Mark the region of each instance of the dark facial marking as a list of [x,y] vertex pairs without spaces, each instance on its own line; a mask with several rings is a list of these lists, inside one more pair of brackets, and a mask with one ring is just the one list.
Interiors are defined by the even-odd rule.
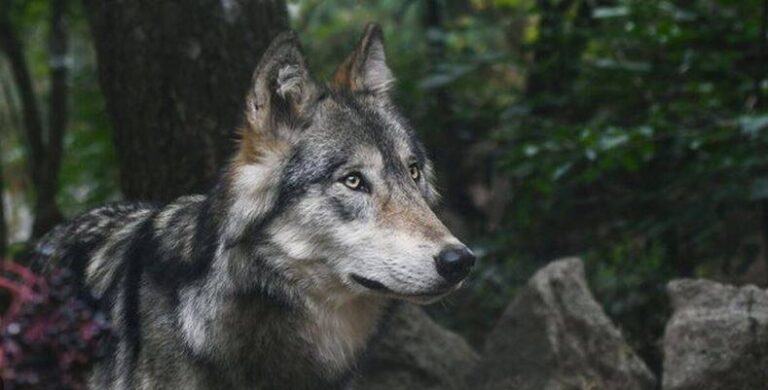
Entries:
[[359,217],[359,214],[354,211],[352,206],[343,202],[339,199],[335,198],[331,198],[329,202],[331,207],[336,215],[344,222],[349,222],[354,220]]
[[318,145],[318,148],[313,149],[311,145],[303,144],[299,146],[290,159],[283,174],[281,181],[278,198],[278,202],[289,202],[291,199],[295,200],[306,191],[309,186],[319,183],[333,181],[333,174],[344,162],[342,153],[330,153],[323,149],[323,145]]

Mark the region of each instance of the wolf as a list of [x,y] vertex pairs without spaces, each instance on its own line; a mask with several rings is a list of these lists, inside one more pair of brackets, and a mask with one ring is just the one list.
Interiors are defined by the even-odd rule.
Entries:
[[90,389],[329,389],[346,388],[368,344],[374,337],[392,302],[432,303],[458,288],[476,261],[470,249],[451,234],[431,210],[437,201],[433,168],[412,127],[394,105],[391,95],[394,78],[387,62],[381,28],[369,24],[355,49],[339,66],[327,84],[314,81],[295,33],[285,32],[275,38],[260,60],[248,91],[237,150],[218,181],[206,195],[184,196],[164,206],[142,203],[119,203],[96,208],[56,228],[37,244],[36,253],[49,264],[69,267],[82,276],[80,284],[94,295],[111,318],[115,335],[107,357],[98,361],[89,377]]

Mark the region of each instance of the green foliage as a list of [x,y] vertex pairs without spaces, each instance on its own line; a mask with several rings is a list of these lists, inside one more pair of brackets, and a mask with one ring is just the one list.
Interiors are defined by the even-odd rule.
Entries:
[[[558,72],[539,71],[530,74],[545,80],[528,85],[527,95],[508,108],[497,134],[506,147],[500,163],[514,179],[517,191],[507,229],[520,239],[512,245],[548,255],[564,252],[592,253],[591,278],[610,315],[619,320],[642,351],[658,363],[654,339],[660,337],[663,321],[664,285],[670,278],[696,275],[730,279],[731,262],[750,262],[756,258],[739,258],[738,246],[761,233],[755,201],[766,197],[765,173],[768,168],[766,125],[768,82],[768,63],[761,51],[761,1],[695,1],[681,5],[670,2],[624,0],[588,10],[585,23],[578,24],[579,11],[550,16],[548,25],[539,25],[541,38],[530,46],[532,52],[549,55],[545,67],[553,63]],[[547,37],[557,44],[571,47],[554,52],[547,52]],[[575,47],[580,55],[563,59],[559,53],[572,53]],[[589,7],[587,1],[573,7]],[[564,71],[569,77],[558,81]]]
[[[760,38],[762,1],[699,0],[683,3],[658,0],[620,0],[595,3],[575,0],[437,2],[442,20],[439,26],[427,24],[425,3],[393,0],[368,5],[352,1],[322,2],[323,11],[300,13],[296,20],[305,26],[304,35],[324,38],[309,40],[313,53],[332,53],[338,59],[364,20],[376,20],[384,25],[393,64],[400,81],[401,99],[427,140],[451,136],[450,131],[469,144],[492,140],[497,146],[490,169],[510,179],[513,188],[501,227],[492,232],[474,228],[475,242],[486,242],[482,267],[463,296],[456,298],[449,310],[467,314],[437,316],[465,329],[473,337],[489,326],[514,290],[543,262],[562,255],[587,255],[591,281],[610,315],[619,320],[643,354],[658,362],[655,344],[664,320],[664,285],[670,278],[698,275],[728,279],[732,264],[752,261],[754,252],[739,249],[744,242],[752,242],[761,230],[755,202],[768,197],[768,134],[768,65]],[[447,92],[450,106],[434,105],[434,98]],[[311,9],[312,2],[299,2],[301,10]]]
[[692,251],[689,255],[711,255],[718,250],[707,243],[707,237],[722,226],[724,218],[718,208],[725,204],[742,205],[749,203],[755,181],[768,166],[763,151],[768,140],[764,135],[766,107],[764,95],[768,92],[764,59],[756,58],[760,41],[758,34],[760,2],[695,1],[684,8],[664,1],[626,1],[591,10],[592,21],[578,33],[586,38],[580,58],[567,60],[578,65],[578,73],[560,88],[555,99],[545,91],[528,91],[535,98],[522,100],[510,110],[518,116],[501,127],[500,135],[509,148],[502,162],[520,185],[521,199],[514,211],[523,231],[530,228],[524,222],[547,221],[551,213],[572,217],[575,209],[607,208],[611,215],[601,216],[597,222],[616,226],[616,238],[627,232],[659,239],[673,231],[684,232],[682,240]]
[[[69,121],[64,141],[64,152],[60,176],[59,204],[66,215],[72,215],[104,202],[118,197],[117,165],[112,144],[110,125],[105,110],[103,97],[98,87],[95,61],[89,29],[79,2],[71,2],[66,16],[69,39],[69,54],[65,61],[69,68]],[[11,98],[2,107],[0,123],[4,124],[0,154],[3,158],[2,165],[8,185],[5,190],[12,194],[14,215],[28,212],[32,201],[33,189],[28,176],[28,165],[20,103],[13,89],[14,85],[10,70],[0,72],[0,82],[6,83]],[[43,123],[47,124],[50,61],[47,44],[49,9],[49,1],[9,1],[9,12],[13,25],[24,44],[25,54],[32,76],[37,102],[43,116]],[[23,223],[14,219],[9,221],[13,229],[24,228]]]
[[638,348],[641,355],[645,356],[647,361],[655,371],[660,372],[662,359],[661,351],[658,347],[659,338],[670,315],[665,294],[665,283],[675,275],[666,261],[667,257],[663,247],[658,244],[639,241],[635,237],[623,241],[614,242],[611,246],[587,254],[585,260],[589,284],[598,300],[605,303],[605,310],[610,317],[619,323],[630,343]]

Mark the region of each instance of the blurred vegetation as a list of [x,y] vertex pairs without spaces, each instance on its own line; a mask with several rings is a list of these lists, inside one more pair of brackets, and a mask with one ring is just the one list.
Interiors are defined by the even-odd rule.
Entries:
[[[103,98],[99,90],[94,57],[88,25],[79,2],[72,2],[66,11],[65,19],[69,37],[69,53],[63,60],[69,71],[69,120],[63,142],[64,155],[59,175],[60,187],[57,200],[65,215],[70,215],[118,197],[117,167],[113,149],[109,121],[105,111]],[[31,218],[27,214],[33,203],[34,189],[28,174],[28,151],[25,142],[21,104],[11,73],[10,65],[4,55],[0,55],[0,83],[2,87],[0,103],[0,162],[5,172],[5,190],[8,195],[9,211],[6,215],[12,228],[11,238],[24,239],[29,233]],[[52,63],[49,53],[46,38],[49,33],[50,4],[46,1],[15,1],[1,0],[16,32],[23,40],[26,57],[38,103],[45,101],[49,98],[49,74]],[[41,104],[42,114],[48,116],[47,107]]]
[[[434,315],[478,344],[516,291],[538,267],[559,256],[584,256],[594,293],[643,355],[657,369],[660,359],[656,345],[667,317],[664,285],[674,277],[707,277],[737,283],[767,284],[766,245],[768,238],[768,87],[767,0],[480,0],[442,1],[391,0],[372,2],[345,0],[288,0],[292,25],[299,33],[319,78],[326,77],[351,46],[365,22],[373,20],[384,26],[390,63],[399,79],[397,99],[423,136],[436,159],[446,200],[445,218],[482,256],[480,266],[463,293],[432,309]],[[71,92],[71,121],[66,134],[59,201],[67,215],[119,196],[110,129],[96,81],[95,65],[86,24],[78,1],[69,9]],[[16,101],[6,63],[0,60],[2,144],[0,148],[8,202],[19,208],[31,199]],[[45,1],[14,2],[12,18],[26,42],[39,96],[44,96],[48,60],[44,43],[48,7]],[[12,230],[19,228],[12,211],[6,214]]]

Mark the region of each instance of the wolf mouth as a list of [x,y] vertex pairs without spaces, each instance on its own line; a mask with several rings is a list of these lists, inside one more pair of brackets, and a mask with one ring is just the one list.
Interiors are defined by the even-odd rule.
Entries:
[[393,291],[382,283],[353,273],[349,275],[353,281],[366,288],[375,291],[385,293],[394,297],[400,297],[404,299],[412,298],[417,299],[430,299],[439,297],[451,292],[451,288],[444,289],[428,293],[412,294],[403,294]]
[[383,284],[377,281],[363,277],[359,275],[352,273],[354,274],[350,274],[351,279],[362,286],[367,288],[371,290],[383,292],[393,292]]

